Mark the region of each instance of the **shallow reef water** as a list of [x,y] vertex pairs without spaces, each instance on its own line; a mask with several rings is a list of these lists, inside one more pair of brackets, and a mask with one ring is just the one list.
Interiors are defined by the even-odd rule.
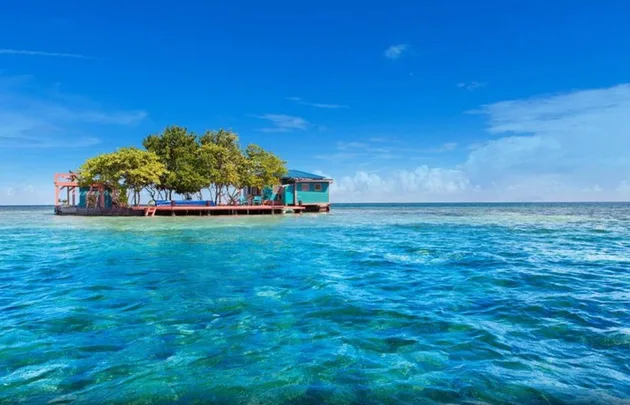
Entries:
[[630,204],[403,204],[399,205],[334,205],[330,214],[223,217],[86,218],[53,216],[51,207],[0,207],[0,403],[101,403],[334,404],[514,404],[630,403]]

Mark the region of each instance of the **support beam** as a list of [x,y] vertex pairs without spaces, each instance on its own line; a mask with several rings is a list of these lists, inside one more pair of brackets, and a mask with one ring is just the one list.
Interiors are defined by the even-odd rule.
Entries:
[[104,187],[99,187],[99,202],[100,208],[105,208]]

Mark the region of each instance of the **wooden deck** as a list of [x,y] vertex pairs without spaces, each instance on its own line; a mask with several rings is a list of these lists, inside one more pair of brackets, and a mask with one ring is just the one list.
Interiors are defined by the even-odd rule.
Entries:
[[253,205],[235,206],[223,205],[219,206],[185,205],[142,205],[123,208],[82,208],[74,206],[56,206],[54,211],[56,215],[83,216],[145,216],[150,217],[157,216],[194,216],[241,215],[271,215],[300,214],[306,212],[328,212],[330,209],[329,205],[307,205],[297,206],[275,205]]
[[276,214],[280,215],[288,212],[297,213],[301,213],[305,211],[306,207],[300,206],[266,205],[254,205],[232,206],[227,205],[215,206],[176,205],[172,206],[167,205],[155,206],[142,205],[130,207],[133,211],[142,211],[145,216],[166,215],[180,215],[272,215]]

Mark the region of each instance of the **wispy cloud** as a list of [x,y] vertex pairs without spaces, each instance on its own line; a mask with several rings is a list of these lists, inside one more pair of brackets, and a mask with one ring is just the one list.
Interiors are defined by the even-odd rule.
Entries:
[[[473,180],[483,186],[499,186],[505,191],[509,189],[512,195],[530,195],[532,199],[561,199],[563,192],[566,199],[592,199],[598,195],[604,199],[616,199],[615,191],[630,173],[630,159],[623,151],[630,150],[630,115],[630,84],[623,84],[609,88],[577,91],[563,94],[541,96],[528,99],[504,101],[482,106],[480,110],[474,112],[488,117],[488,131],[500,137],[472,151],[464,166]],[[583,190],[590,190],[589,196],[582,196]]]
[[108,125],[129,126],[137,124],[147,117],[146,111],[111,111],[98,106],[84,98],[59,94],[58,92],[34,91],[37,86],[29,79],[24,77],[10,78],[0,79],[0,139],[0,147],[7,149],[12,148],[26,148],[87,147],[100,143],[99,137],[93,135],[93,131],[99,127]]
[[398,143],[399,141],[397,138],[389,136],[376,136],[368,138],[368,141],[378,143]]
[[335,146],[335,152],[327,154],[314,156],[316,159],[334,161],[348,161],[352,160],[365,162],[383,160],[402,159],[409,158],[410,153],[416,155],[420,153],[432,154],[449,152],[455,150],[458,146],[456,142],[451,142],[428,148],[415,148],[406,146],[404,143],[392,138],[375,137],[362,141],[338,141]]
[[50,199],[49,176],[46,176],[46,180],[41,183],[35,184],[30,183],[30,181],[14,181],[10,183],[4,183],[0,181],[0,204],[13,205],[50,204]]
[[269,127],[260,129],[260,131],[265,132],[289,132],[295,130],[303,130],[307,129],[310,125],[306,120],[302,118],[297,116],[293,116],[282,114],[264,114],[264,115],[255,116],[260,119],[266,120],[273,124],[273,127]]
[[444,143],[440,149],[442,151],[450,151],[455,149],[458,147],[458,143],[456,142],[447,142],[449,143]]
[[381,174],[364,171],[358,171],[352,175],[335,178],[335,182],[331,186],[331,197],[334,201],[343,202],[347,201],[378,202],[389,202],[394,201],[401,202],[463,200],[473,189],[469,181],[461,170],[440,168],[423,165],[409,170],[398,170],[393,172]]
[[400,44],[396,45],[393,45],[388,48],[384,51],[384,56],[387,58],[392,59],[396,59],[400,58],[403,54],[404,53],[409,50],[409,46],[406,44]]
[[337,150],[359,150],[370,153],[401,153],[405,152],[416,153],[435,153],[452,151],[458,147],[458,143],[454,142],[448,142],[437,146],[425,148],[417,148],[406,146],[403,142],[392,140],[386,145],[378,138],[371,138],[366,141],[361,142],[353,141],[350,142],[340,141],[336,143]]
[[4,48],[0,50],[0,54],[11,55],[39,56],[50,57],[74,58],[83,59],[93,59],[92,57],[79,54],[68,53],[50,52],[40,51],[24,50],[8,49]]
[[340,152],[332,152],[334,153],[320,154],[315,156],[316,159],[321,160],[332,161],[336,162],[341,161],[346,161],[356,159],[362,156],[362,155],[358,153]]
[[[595,201],[618,200],[627,201],[630,197],[630,159],[625,152],[630,150],[630,83],[607,88],[575,91],[562,94],[544,95],[526,99],[502,101],[482,106],[472,113],[484,115],[488,120],[487,131],[496,137],[491,141],[472,145],[467,157],[450,168],[422,168],[376,176],[358,172],[354,175],[340,178],[336,182],[340,195],[347,200],[400,200],[408,198],[418,201],[437,199],[456,201]],[[459,147],[451,142],[434,149],[447,151]],[[410,192],[398,193],[406,188]]]
[[318,108],[331,109],[335,109],[348,108],[348,106],[346,105],[336,104],[316,103],[308,102],[299,97],[287,97],[287,100],[290,100],[302,105],[310,106]]
[[474,81],[469,83],[463,82],[458,83],[457,86],[459,88],[464,89],[469,91],[473,91],[487,86],[487,83],[483,82],[478,82]]
[[358,149],[362,149],[369,148],[370,144],[368,142],[364,142],[350,141],[352,142],[339,141],[336,146],[338,150]]
[[[630,197],[630,158],[626,152],[630,149],[630,84],[622,84],[608,88],[581,90],[559,94],[541,95],[530,98],[502,101],[485,105],[472,112],[487,117],[487,131],[494,136],[490,141],[479,142],[472,139],[465,145],[449,142],[426,149],[405,148],[403,144],[387,137],[368,138],[355,141],[339,142],[330,154],[320,157],[330,160],[339,159],[326,170],[336,181],[331,187],[331,198],[335,201],[627,201]],[[419,164],[400,170],[381,169],[377,174],[360,169],[361,165],[384,156],[398,155],[398,162],[410,162],[410,154],[423,151],[449,153],[456,150],[466,152],[467,156],[447,166]],[[344,176],[335,170],[351,167],[350,174]]]

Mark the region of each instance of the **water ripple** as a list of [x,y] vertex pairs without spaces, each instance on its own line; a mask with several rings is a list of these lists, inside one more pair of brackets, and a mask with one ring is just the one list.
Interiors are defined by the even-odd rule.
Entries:
[[453,403],[482,404],[630,403],[630,204],[550,204],[430,205],[336,206],[330,215],[276,216],[272,218],[86,218],[54,217],[50,209],[0,208],[0,403],[144,403],[290,404],[303,403],[375,404],[386,403],[417,404]]

